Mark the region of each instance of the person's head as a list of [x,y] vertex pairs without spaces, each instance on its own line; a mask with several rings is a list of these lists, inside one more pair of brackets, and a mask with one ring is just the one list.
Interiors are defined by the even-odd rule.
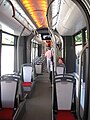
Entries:
[[62,64],[64,63],[63,58],[59,57],[58,61],[61,65]]

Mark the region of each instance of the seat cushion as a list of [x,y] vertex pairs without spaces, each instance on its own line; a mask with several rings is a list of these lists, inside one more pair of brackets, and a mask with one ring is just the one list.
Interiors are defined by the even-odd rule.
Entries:
[[58,111],[58,113],[56,119],[57,120],[75,120],[75,118],[72,112],[70,111],[65,111],[67,110],[63,111],[65,110],[62,110]]
[[12,120],[13,116],[13,111],[14,113],[13,108],[8,109],[10,108],[4,108],[0,110],[0,120]]
[[24,87],[28,87],[32,85],[32,82],[23,82],[22,85]]

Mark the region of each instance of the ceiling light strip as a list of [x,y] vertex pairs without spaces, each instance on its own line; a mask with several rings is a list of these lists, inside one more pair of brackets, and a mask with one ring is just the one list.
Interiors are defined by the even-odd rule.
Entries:
[[[22,3],[28,12],[34,20],[36,23],[38,27],[41,27],[42,26],[42,23],[44,24],[44,23],[46,23],[45,17],[46,17],[46,11],[47,11],[47,1],[45,0],[45,1],[43,1],[41,0],[41,1],[36,1],[36,3],[34,4],[35,3],[29,0],[29,1],[28,0],[21,0]],[[36,5],[38,5],[40,9],[40,11],[36,9]],[[43,18],[43,22],[42,22],[42,18],[40,18],[40,16],[44,16],[44,18]],[[40,15],[39,15],[39,12],[40,12]],[[36,11],[38,11],[37,13]],[[41,11],[43,11],[41,12]],[[39,5],[40,5],[40,6]],[[35,13],[34,12],[35,12]]]
[[[37,15],[34,13],[31,12],[35,10],[35,7],[32,1],[24,0],[25,1],[21,0],[22,3],[28,12],[34,20],[36,22],[37,26],[40,26],[40,23],[38,19],[39,19]],[[28,3],[28,8],[27,6]]]

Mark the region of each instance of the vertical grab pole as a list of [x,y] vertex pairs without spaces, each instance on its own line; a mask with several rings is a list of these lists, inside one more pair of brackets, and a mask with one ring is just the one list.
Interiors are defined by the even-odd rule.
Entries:
[[19,51],[20,39],[22,34],[25,29],[25,27],[24,27],[21,32],[18,38],[17,43],[17,73],[19,73],[20,69],[20,60]]
[[[88,98],[88,88],[86,88],[87,87],[87,83],[85,86],[85,95],[84,107],[84,111],[83,118],[82,118],[81,119],[80,110],[80,106],[81,92],[81,79],[82,65],[82,56],[87,48],[88,48],[88,42],[84,47],[82,51],[81,50],[80,59],[79,73],[79,78],[78,91],[78,114],[79,120],[85,120],[83,119],[84,117],[88,117],[84,115],[86,114],[84,113],[88,110],[85,110],[89,108],[87,108],[88,100],[87,102]],[[88,81],[88,80],[87,79],[87,81]],[[86,120],[86,118],[85,119]]]
[[53,40],[54,52],[54,60],[52,64],[53,67],[52,72],[52,86],[53,84],[52,91],[52,105],[53,107],[52,111],[52,115],[53,117],[53,112],[57,111],[57,107],[56,96],[56,91],[54,77],[54,73],[56,70],[56,38],[54,34],[54,31],[51,29],[49,29],[51,34],[52,42]]
[[56,40],[53,30],[49,28],[51,35],[51,39],[52,37],[53,44],[54,56],[54,71],[56,71]]
[[78,114],[79,120],[81,120],[80,109],[80,104],[81,92],[81,74],[82,68],[81,70],[82,66],[82,56],[80,54],[79,64],[80,62],[79,69],[79,81],[78,85],[79,83],[78,88]]
[[50,34],[53,42],[54,50],[54,62],[52,63],[53,67],[52,76],[52,84],[54,85],[54,88],[52,86],[52,107],[53,105],[52,114],[52,120],[53,118],[53,111],[55,104],[54,106],[55,100],[55,92],[56,94],[55,90],[56,89],[53,89],[55,88],[54,75],[54,69],[56,72],[56,39],[53,31],[51,27],[50,28],[51,24],[50,22],[49,24],[49,19],[48,15],[50,7],[55,0],[52,0],[49,5],[47,9],[47,16],[46,14],[47,18],[48,26],[49,32],[52,34]]

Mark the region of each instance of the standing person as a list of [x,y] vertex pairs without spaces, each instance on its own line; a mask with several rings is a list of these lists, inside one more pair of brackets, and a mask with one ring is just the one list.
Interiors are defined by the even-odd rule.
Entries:
[[47,72],[50,72],[51,64],[51,53],[52,55],[51,51],[51,47],[49,47],[45,54],[45,55],[47,59]]

